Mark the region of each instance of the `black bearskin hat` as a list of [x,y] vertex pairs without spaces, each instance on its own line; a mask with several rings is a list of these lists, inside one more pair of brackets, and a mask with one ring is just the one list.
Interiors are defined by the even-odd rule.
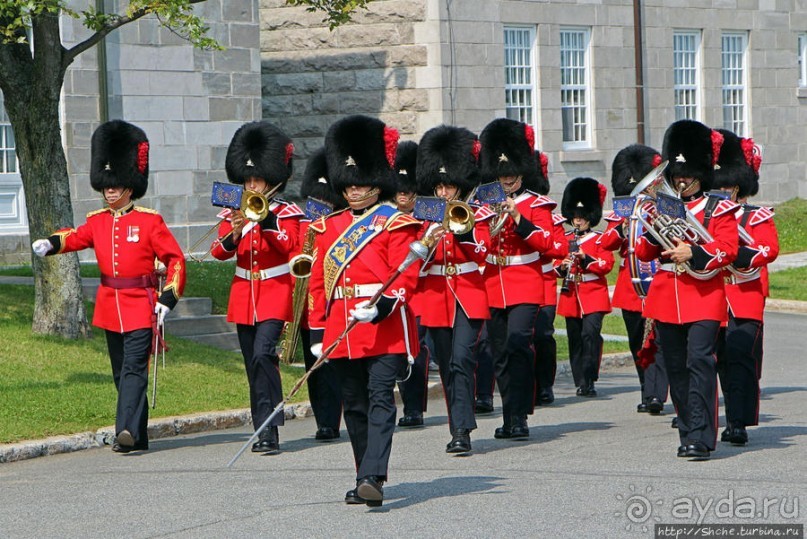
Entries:
[[396,192],[409,193],[413,193],[417,192],[417,158],[418,144],[413,141],[400,142],[397,149],[394,168],[396,173]]
[[256,121],[244,124],[234,134],[227,152],[225,162],[225,168],[228,178],[231,183],[243,185],[251,176],[264,179],[270,188],[285,183],[292,175],[294,147],[290,138],[278,128],[265,121]]
[[548,177],[548,158],[545,153],[540,152],[536,150],[535,154],[534,165],[527,174],[523,178],[523,186],[527,189],[541,195],[548,195],[550,188],[550,183]]
[[612,170],[611,183],[614,196],[628,196],[638,183],[655,168],[661,164],[661,156],[654,148],[639,144],[633,144],[624,148],[617,153],[612,164]]
[[479,135],[482,146],[480,160],[482,172],[485,181],[492,181],[504,176],[526,176],[535,168],[534,157],[535,135],[532,127],[519,121],[503,118],[492,120]]
[[100,192],[109,187],[120,187],[133,189],[131,199],[135,200],[144,196],[148,186],[149,160],[149,143],[144,131],[138,127],[122,120],[113,120],[101,124],[92,135],[91,149],[90,181],[93,189]]
[[385,125],[381,120],[363,115],[352,115],[335,122],[329,129],[325,138],[325,143],[328,169],[333,188],[337,193],[342,194],[347,187],[352,185],[377,187],[380,191],[379,200],[390,200],[395,194],[395,173],[393,169],[399,136],[398,131]]
[[331,183],[329,179],[325,151],[325,147],[317,149],[309,158],[302,179],[302,184],[300,190],[301,197],[306,198],[311,197],[330,204],[336,209],[340,209],[346,207],[346,202],[344,198],[333,190]]
[[678,177],[692,177],[700,180],[701,190],[706,191],[711,190],[714,174],[714,167],[719,156],[722,136],[702,123],[692,120],[679,120],[669,126],[664,136],[662,155],[664,159],[670,161],[664,173],[668,181]]
[[732,132],[724,129],[717,130],[724,137],[718,161],[718,166],[714,172],[713,188],[731,187],[738,186],[737,198],[745,198],[754,191],[759,189],[756,185],[759,177],[758,170],[761,158],[755,150],[753,139],[747,138],[741,138]]
[[437,186],[442,183],[456,186],[460,189],[459,197],[466,195],[478,184],[480,179],[477,161],[480,150],[480,144],[476,135],[467,129],[453,126],[441,125],[428,130],[423,136],[418,147],[418,158],[417,179],[419,191],[424,194],[433,195]]
[[576,177],[565,186],[561,206],[561,214],[571,223],[574,217],[582,217],[589,221],[591,227],[595,227],[601,220],[603,206],[607,192],[606,186],[589,177]]

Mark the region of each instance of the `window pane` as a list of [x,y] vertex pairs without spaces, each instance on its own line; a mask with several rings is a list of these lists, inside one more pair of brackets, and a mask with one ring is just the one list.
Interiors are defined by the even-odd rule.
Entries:
[[586,61],[588,34],[587,30],[568,30],[561,30],[560,39],[560,49],[562,128],[564,142],[588,142],[588,68]]
[[533,120],[533,86],[532,47],[533,37],[531,28],[504,27],[505,80],[505,97],[506,117],[531,124]]
[[747,127],[746,107],[745,68],[745,60],[746,38],[745,34],[724,34],[721,41],[722,45],[722,94],[723,116],[723,127],[735,133],[739,136],[745,136]]
[[673,55],[675,116],[676,120],[685,119],[697,119],[698,113],[698,67],[697,63],[698,57],[699,34],[691,32],[675,32],[673,36]]

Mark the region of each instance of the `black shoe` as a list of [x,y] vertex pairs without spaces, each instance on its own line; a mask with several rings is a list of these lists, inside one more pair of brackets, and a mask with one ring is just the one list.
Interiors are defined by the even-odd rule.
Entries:
[[732,431],[731,425],[727,425],[727,426],[722,432],[720,437],[720,441],[723,442],[730,442],[731,436],[731,429]]
[[134,451],[148,450],[148,444],[138,443],[131,446],[123,446],[118,442],[112,443],[112,451],[118,453],[128,453]]
[[678,418],[676,417],[674,417],[671,422],[671,428],[676,429],[678,429]]
[[366,501],[357,494],[357,491],[354,487],[354,489],[347,491],[345,495],[345,503],[350,505],[355,504],[366,504]]
[[686,452],[688,450],[687,449],[686,445],[680,445],[677,450],[677,457],[682,458],[687,456]]
[[511,434],[512,426],[511,419],[509,418],[505,418],[502,426],[495,429],[494,437],[497,439],[508,439],[512,437],[512,432]]
[[356,492],[359,497],[364,500],[367,506],[376,507],[381,506],[383,502],[383,481],[379,480],[377,476],[368,476],[358,481]]
[[118,444],[122,447],[132,447],[135,445],[135,441],[130,431],[124,429],[116,435],[116,440]]
[[637,412],[640,413],[647,413],[648,411],[648,406],[644,402],[637,404]]
[[529,429],[527,425],[527,421],[526,416],[519,416],[512,419],[512,426],[510,434],[510,438],[513,439],[521,440],[529,438]]
[[494,409],[493,399],[486,397],[476,399],[475,410],[476,414],[484,414],[493,413]]
[[586,391],[586,386],[584,385],[580,385],[582,386],[577,387],[576,392],[576,396],[584,396],[584,392]]
[[410,415],[405,415],[398,420],[398,426],[404,428],[411,428],[420,427],[424,426],[424,423],[422,414],[408,414]]
[[320,427],[315,434],[315,439],[321,441],[331,441],[340,438],[340,431],[331,427]]
[[729,442],[733,445],[743,446],[747,444],[748,440],[748,434],[744,425],[735,423],[730,432]]
[[584,395],[583,396],[591,398],[597,396],[597,392],[594,385],[594,382],[589,382],[587,389]]
[[536,404],[541,405],[548,405],[553,403],[555,399],[554,393],[552,387],[547,387],[539,390]]
[[277,426],[272,426],[262,431],[259,440],[252,445],[252,452],[272,455],[279,453],[279,439]]
[[471,450],[470,431],[467,429],[457,429],[454,433],[451,441],[447,444],[446,451],[447,453],[460,454],[469,453]]
[[708,448],[701,442],[692,442],[687,445],[686,448],[685,456],[694,460],[700,461],[701,460],[708,460],[710,457],[710,452]]
[[662,401],[656,397],[651,397],[647,403],[647,409],[650,414],[654,415],[658,415],[663,411],[664,405]]

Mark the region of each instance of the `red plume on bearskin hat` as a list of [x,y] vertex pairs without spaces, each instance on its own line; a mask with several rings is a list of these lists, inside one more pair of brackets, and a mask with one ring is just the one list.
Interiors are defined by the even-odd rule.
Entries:
[[589,221],[591,228],[600,223],[605,195],[607,190],[604,185],[589,177],[578,177],[570,181],[565,187],[561,204],[561,213],[570,223],[574,217],[582,217]]
[[550,183],[548,177],[548,158],[544,152],[535,151],[534,166],[523,178],[523,185],[529,190],[541,195],[548,195],[550,188]]
[[229,146],[225,161],[225,168],[228,178],[231,183],[243,185],[250,177],[262,178],[272,187],[285,183],[291,177],[293,169],[293,153],[294,149],[291,139],[282,131],[273,125],[265,121],[257,121],[244,124],[235,132]]
[[332,205],[334,209],[340,209],[347,206],[344,197],[334,191],[329,178],[325,152],[325,148],[321,147],[309,156],[303,176],[300,191],[300,195],[304,198],[311,197],[328,203]]
[[615,157],[612,166],[611,186],[615,196],[625,196],[630,194],[636,185],[640,181],[656,167],[661,163],[661,156],[654,148],[639,144],[632,144],[619,151]]
[[409,193],[417,193],[417,160],[418,144],[413,141],[400,142],[397,149],[394,168],[396,175],[396,192]]
[[719,135],[704,124],[693,120],[679,120],[669,126],[664,136],[662,153],[663,159],[668,160],[669,164],[665,170],[665,175],[668,180],[678,177],[692,177],[700,180],[702,191],[707,191],[711,189],[714,175],[714,166],[720,153]]
[[330,177],[335,191],[341,194],[349,185],[377,187],[380,191],[379,200],[389,200],[395,195],[395,173],[393,169],[399,136],[396,130],[385,125],[381,120],[363,115],[352,115],[335,122],[329,129],[325,138],[326,155]]
[[477,136],[468,129],[460,127],[441,125],[428,130],[423,136],[418,147],[417,167],[417,179],[419,192],[429,195],[433,195],[436,188],[440,183],[458,186],[460,190],[460,198],[468,194],[473,188],[479,184],[480,177],[476,159]]
[[99,192],[108,187],[122,187],[132,189],[132,200],[139,199],[144,195],[148,187],[149,157],[149,144],[145,132],[138,127],[122,120],[113,120],[101,124],[94,132],[91,141],[90,183],[93,189]]
[[480,165],[484,181],[492,181],[504,176],[520,176],[525,177],[535,169],[534,132],[532,127],[518,121],[505,118],[500,118],[492,121],[481,131],[480,138],[482,146],[480,158]]
[[746,198],[754,188],[759,176],[754,167],[754,155],[752,150],[749,162],[746,152],[747,141],[752,139],[742,139],[732,132],[724,129],[717,129],[723,137],[723,142],[718,160],[718,167],[714,172],[713,188],[731,187],[738,186],[738,198]]

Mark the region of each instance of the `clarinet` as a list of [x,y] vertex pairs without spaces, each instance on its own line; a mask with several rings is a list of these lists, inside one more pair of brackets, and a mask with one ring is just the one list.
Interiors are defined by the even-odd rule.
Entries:
[[[578,259],[575,257],[567,271],[560,288],[561,292],[569,292],[574,285],[577,272]],[[569,253],[570,255],[579,251],[579,246],[577,240],[579,230],[576,226],[574,229],[572,238],[569,242]]]

